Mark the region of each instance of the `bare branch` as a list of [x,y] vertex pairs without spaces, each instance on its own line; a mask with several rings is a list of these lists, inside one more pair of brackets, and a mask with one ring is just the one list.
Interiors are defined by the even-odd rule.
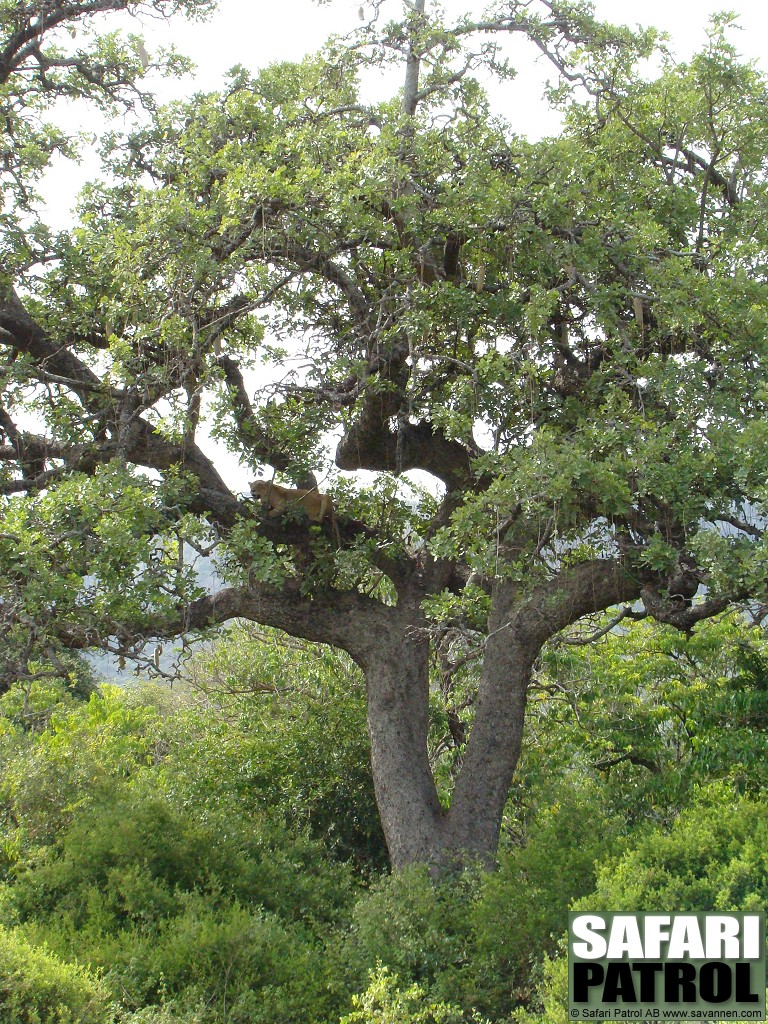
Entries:
[[570,645],[577,646],[585,646],[593,643],[610,633],[627,617],[637,618],[637,616],[632,614],[632,609],[626,606],[604,626],[588,635],[564,636],[555,637],[551,642],[552,646]]

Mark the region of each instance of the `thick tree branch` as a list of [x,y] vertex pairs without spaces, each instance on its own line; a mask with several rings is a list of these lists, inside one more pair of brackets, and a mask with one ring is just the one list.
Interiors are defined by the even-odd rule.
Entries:
[[630,763],[639,767],[643,767],[653,774],[658,774],[662,771],[657,763],[651,760],[632,753],[623,753],[594,762],[594,767],[599,771],[608,771],[613,767],[623,763]]
[[642,587],[641,595],[645,608],[654,619],[672,626],[684,632],[688,632],[698,623],[719,614],[740,600],[745,600],[748,594],[735,592],[729,595],[716,595],[695,603],[687,601],[666,600],[660,597],[656,588],[649,586]]
[[359,663],[366,659],[372,639],[388,632],[388,618],[395,612],[379,602],[355,591],[315,594],[310,598],[301,594],[298,584],[290,583],[280,588],[263,584],[243,588],[229,587],[196,600],[178,610],[176,614],[152,615],[145,622],[100,624],[98,631],[91,627],[61,631],[60,640],[71,649],[86,649],[99,646],[107,633],[115,636],[123,647],[135,645],[137,639],[169,639],[201,631],[237,619],[246,619],[279,629],[293,636],[338,647],[346,651]]
[[561,572],[555,578],[536,586],[517,609],[510,609],[509,628],[517,637],[524,638],[527,644],[532,643],[539,649],[545,642],[582,617],[639,598],[642,584],[636,575],[630,572],[617,560],[596,559],[583,562]]
[[[183,10],[191,10],[189,0],[103,0],[39,0],[33,3],[17,3],[13,11],[12,30],[0,49],[0,84],[5,84],[13,74],[23,70],[26,61],[33,59],[37,62],[40,72],[44,72],[44,65],[52,66],[61,62],[40,53],[40,41],[48,34],[63,25],[85,21],[97,14],[109,12],[149,10],[167,16]],[[200,0],[196,13],[201,14],[212,8],[211,0]],[[84,64],[91,81],[94,68],[90,65]],[[77,70],[82,71],[81,62],[77,62]],[[104,85],[103,81],[97,79],[95,84]]]
[[[64,345],[56,345],[28,313],[16,293],[9,288],[0,302],[0,329],[6,342],[16,351],[28,353],[41,369],[69,382],[69,386],[87,411],[102,421],[111,432],[112,438],[94,446],[94,457],[99,453],[105,459],[120,455],[128,461],[157,470],[166,470],[173,466],[182,466],[196,475],[204,489],[234,498],[210,459],[195,445],[179,444],[169,441],[135,411],[129,408],[131,397],[125,392],[121,402],[115,402],[115,392],[103,384],[98,376],[94,373]],[[121,424],[121,413],[128,413]]]
[[339,468],[349,470],[363,469],[399,473],[414,469],[420,469],[430,473],[444,482],[449,491],[466,485],[470,475],[472,454],[478,454],[477,450],[446,438],[441,429],[425,421],[415,424],[401,419],[396,430],[391,428],[388,421],[397,415],[397,405],[392,396],[383,395],[375,390],[364,399],[362,411],[349,427],[337,448],[335,460]]

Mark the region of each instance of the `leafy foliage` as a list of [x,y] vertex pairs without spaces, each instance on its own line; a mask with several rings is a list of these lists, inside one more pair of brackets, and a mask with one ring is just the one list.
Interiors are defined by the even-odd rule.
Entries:
[[[660,829],[641,833],[639,841],[620,856],[607,859],[600,867],[595,891],[574,904],[574,909],[614,906],[618,910],[636,910],[662,906],[683,910],[755,911],[764,907],[766,878],[765,847],[766,812],[764,802],[747,796],[739,797],[722,784],[715,784],[702,790],[680,815],[668,831]],[[540,996],[542,1009],[535,1012],[518,1011],[514,1018],[518,1024],[564,1024],[566,1017],[568,978],[567,959],[562,953],[546,964]]]
[[[588,3],[519,0],[480,21],[407,5],[398,21],[373,21],[297,63],[232,70],[222,89],[159,108],[140,91],[153,62],[137,37],[80,37],[97,9],[207,14],[209,0],[49,4],[45,25],[28,5],[2,11],[11,141],[6,192],[12,253],[0,289],[0,343],[8,353],[0,381],[0,573],[9,597],[0,605],[0,627],[17,642],[29,623],[54,660],[69,650],[105,644],[121,658],[145,657],[144,645],[243,618],[342,650],[366,671],[375,787],[394,864],[494,856],[509,781],[517,761],[530,673],[545,644],[579,622],[618,606],[684,631],[736,605],[766,598],[765,503],[768,336],[765,78],[736,57],[727,16],[711,20],[706,46],[687,63],[676,63],[654,33],[599,22]],[[29,150],[30,181],[65,144],[38,122],[50,101],[74,96],[136,111],[126,128],[103,139],[106,178],[83,189],[75,228],[54,240],[33,224],[15,145]],[[512,35],[535,45],[557,73],[548,97],[564,117],[559,137],[528,141],[494,113],[479,79],[513,75],[496,44]],[[211,433],[248,470],[333,492],[335,511],[319,524],[298,513],[273,516],[225,480],[210,447]],[[425,644],[440,665],[452,742],[435,772],[427,760],[430,692]],[[369,76],[402,65],[403,92],[389,99],[366,101]],[[226,585],[202,586],[196,556],[211,556]],[[457,700],[450,689],[470,661],[475,674]],[[393,672],[404,678],[391,715]],[[312,827],[330,829],[315,803]],[[414,470],[429,487],[401,483]],[[398,719],[424,735],[397,731]]]
[[[97,993],[94,1023],[112,1024],[112,1001],[121,1024],[222,1024],[233,1021],[388,1021],[501,1022],[544,1003],[546,1022],[560,1013],[558,942],[574,899],[629,909],[650,905],[747,910],[765,902],[761,734],[743,722],[737,772],[730,772],[723,716],[745,666],[758,667],[762,642],[753,630],[728,620],[700,627],[689,640],[640,624],[595,648],[579,648],[567,663],[560,647],[552,655],[562,687],[576,686],[578,721],[534,702],[529,726],[535,732],[507,809],[505,836],[496,873],[472,869],[437,882],[422,868],[381,875],[382,840],[371,842],[375,817],[367,753],[359,740],[362,704],[347,676],[352,668],[337,654],[238,627],[193,661],[190,687],[180,695],[156,687],[127,691],[105,686],[86,703],[66,699],[32,731],[17,722],[21,691],[14,687],[0,702],[3,747],[1,936],[18,945],[27,965],[32,1003],[44,1006],[49,983],[63,1006],[78,1006],[76,992]],[[626,742],[627,712],[609,714],[610,701],[637,701],[635,748],[658,757],[672,756],[655,734],[669,737],[670,693],[690,695],[690,717],[704,735],[723,738],[715,758],[696,759],[695,731],[687,754],[657,774],[626,760],[607,773],[598,767],[608,745]],[[50,693],[41,682],[28,695],[33,707]],[[751,711],[760,714],[758,684]],[[637,653],[622,664],[617,651]],[[753,795],[737,797],[734,782]]]
[[[191,686],[218,710],[218,724],[201,716],[195,769],[207,772],[206,786],[219,786],[214,777],[223,770],[230,774],[233,759],[242,764],[242,776],[238,781],[237,799],[248,800],[250,788],[257,794],[257,806],[284,820],[289,828],[307,831],[343,860],[351,859],[363,870],[383,867],[388,861],[374,796],[370,768],[370,750],[365,727],[365,696],[361,677],[348,658],[330,648],[311,647],[273,632],[237,626],[227,629],[210,649],[197,655],[189,668]],[[187,752],[182,763],[187,780],[192,769]]]
[[424,990],[415,984],[399,989],[397,976],[389,974],[385,967],[372,974],[370,985],[362,995],[353,997],[354,1011],[342,1018],[340,1024],[466,1024],[470,1021],[482,1024],[479,1017],[473,1014],[469,1019],[459,1008],[445,1003],[434,1003],[427,998]]
[[[205,792],[195,768],[206,759],[197,746],[201,736],[199,711],[181,709],[158,691],[126,694],[110,689],[52,719],[47,731],[12,742],[6,733],[5,827],[6,882],[1,899],[3,920],[16,926],[24,941],[100,970],[105,984],[128,1010],[161,1005],[185,1018],[208,1022],[289,1019],[321,1020],[341,998],[341,988],[330,978],[322,950],[326,935],[344,917],[352,892],[350,873],[310,841],[269,816],[270,799],[258,810],[251,785],[245,801],[238,780],[256,743],[237,760],[220,759],[228,774]],[[221,733],[212,721],[209,741]],[[267,792],[269,779],[259,781]]]
[[598,863],[622,842],[622,822],[604,811],[602,791],[596,786],[559,783],[558,800],[527,829],[523,842],[503,851],[496,872],[468,871],[437,884],[423,868],[402,872],[382,880],[356,902],[350,931],[343,945],[342,960],[357,989],[363,987],[365,972],[377,964],[421,987],[431,1000],[461,1007],[467,1015],[475,1009],[495,1020],[503,1018],[517,1003],[530,1001],[538,965],[546,953],[554,953],[572,899],[593,891]]
[[176,75],[190,68],[189,62],[172,52],[150,56],[141,38],[134,33],[98,32],[93,16],[105,12],[151,13],[162,18],[181,11],[189,17],[203,17],[214,7],[214,0],[53,0],[42,5],[34,2],[3,2],[0,6],[0,38],[4,57],[0,69],[0,114],[4,125],[0,171],[3,233],[2,250],[4,276],[27,271],[65,242],[54,238],[38,214],[39,195],[35,192],[42,175],[56,157],[76,158],[85,134],[72,136],[57,126],[53,110],[63,99],[71,103],[86,102],[106,114],[154,107],[152,97],[141,81],[154,72]]
[[19,932],[0,929],[0,1009],[7,1024],[108,1024],[113,1018],[110,1008],[110,999],[106,987],[82,966],[67,964],[44,950],[30,945]]
[[610,633],[593,645],[578,644],[586,635],[573,635],[576,645],[561,644],[547,651],[530,711],[530,726],[535,740],[523,770],[557,777],[557,763],[562,771],[573,767],[603,777],[606,795],[617,812],[633,820],[673,818],[700,785],[723,779],[741,791],[763,792],[765,788],[765,722],[768,709],[765,640],[762,629],[748,626],[741,618],[725,617],[687,635],[663,626],[640,622]]
[[684,910],[736,910],[753,911],[765,905],[766,867],[764,837],[767,824],[763,801],[749,797],[735,798],[725,786],[710,786],[677,817],[669,833],[657,832],[622,857],[603,866],[598,875],[598,884],[593,897],[603,905],[615,905],[619,909],[636,909],[641,905],[669,905]]
[[[9,132],[0,172],[5,264],[0,286],[0,528],[0,635],[8,641],[0,715],[2,880],[0,923],[10,962],[29,961],[0,992],[22,1022],[88,1014],[189,1024],[413,1020],[463,1024],[483,1013],[502,1021],[520,1002],[554,1007],[558,962],[540,972],[573,898],[610,899],[751,908],[764,903],[765,675],[764,637],[731,619],[701,624],[743,602],[764,615],[768,334],[765,76],[737,60],[725,15],[712,20],[707,46],[686,65],[673,62],[654,34],[599,23],[588,3],[515,0],[480,24],[409,6],[399,21],[372,23],[299,63],[232,71],[222,90],[157,109],[140,84],[153,63],[139,38],[88,34],[96,10],[207,13],[208,0],[50,2],[0,5],[0,106]],[[139,659],[148,640],[196,634],[237,619],[284,631],[252,635],[240,626],[195,661],[191,686],[175,706],[165,692],[104,690],[80,705],[53,678],[77,682],[69,652],[99,645]],[[74,153],[77,143],[43,120],[62,97],[135,112],[125,131],[104,138],[105,179],[83,190],[77,227],[54,238],[37,217],[34,187],[55,153]],[[565,119],[559,138],[527,141],[492,113],[478,77],[512,75],[495,42],[516,33],[541,50],[559,76],[548,94]],[[248,469],[333,492],[335,511],[324,523],[269,513],[226,483],[207,443],[211,432]],[[402,95],[366,103],[365,75],[404,63]],[[425,868],[382,877],[385,831],[395,868],[419,859],[457,872],[436,883]],[[532,677],[529,749],[509,800]],[[211,556],[220,578],[206,590],[194,560]],[[495,877],[480,870],[494,859],[500,826],[505,835]],[[384,826],[375,818],[368,754]]]

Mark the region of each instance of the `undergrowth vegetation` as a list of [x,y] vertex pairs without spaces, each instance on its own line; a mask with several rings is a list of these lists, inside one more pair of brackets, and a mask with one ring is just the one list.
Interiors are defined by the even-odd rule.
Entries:
[[[510,797],[502,851],[494,874],[472,869],[436,881],[421,867],[389,874],[366,761],[364,696],[352,665],[329,651],[310,652],[275,635],[238,630],[196,656],[182,688],[104,686],[89,696],[45,687],[46,713],[35,685],[13,688],[0,699],[1,782],[0,1011],[7,1024],[388,1024],[555,1023],[564,1018],[566,980],[561,943],[568,907],[761,909],[768,899],[768,811],[761,799],[766,680],[763,642],[757,632],[729,620],[708,626],[687,640],[639,627],[620,650],[615,638],[567,662],[542,664],[529,725],[532,742]],[[622,664],[622,651],[653,642],[655,688],[637,676],[639,660]],[[741,714],[715,745],[713,722],[727,711],[738,679]],[[611,719],[631,699],[637,702],[632,745]],[[652,769],[652,757],[677,759],[679,773]],[[589,713],[575,716],[564,694],[577,691]],[[610,700],[601,687],[609,670],[615,680]],[[683,693],[688,713],[675,735]]]

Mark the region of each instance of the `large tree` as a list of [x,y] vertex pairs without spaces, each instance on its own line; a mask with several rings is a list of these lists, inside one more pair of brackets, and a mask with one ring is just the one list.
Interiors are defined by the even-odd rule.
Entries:
[[[542,646],[570,631],[582,638],[626,617],[650,616],[684,630],[744,599],[764,599],[766,582],[762,511],[768,477],[766,83],[727,43],[725,18],[713,23],[707,48],[687,64],[674,63],[654,36],[598,23],[587,3],[512,0],[481,15],[448,21],[416,0],[399,20],[384,24],[381,4],[355,34],[298,65],[275,65],[255,77],[236,69],[223,91],[174,104],[104,146],[111,176],[83,193],[80,224],[69,236],[23,235],[24,216],[8,255],[0,311],[2,363],[2,615],[7,635],[35,635],[49,652],[105,644],[127,657],[151,639],[181,636],[240,617],[347,651],[365,673],[374,783],[392,863],[492,860],[522,736],[527,689]],[[513,35],[527,40],[553,64],[551,99],[564,113],[559,137],[529,142],[491,111],[475,73],[510,80],[502,44]],[[226,484],[209,444],[212,436],[242,460],[242,493],[253,475],[334,492],[336,521],[316,525],[292,510],[276,518]],[[427,747],[431,677],[445,694],[456,767],[449,808],[439,799]],[[37,76],[44,97],[49,61],[39,47],[5,77],[8,109],[16,109],[26,73]],[[187,555],[193,549],[213,553],[223,584],[204,594]],[[402,88],[391,101],[369,103],[371,75],[399,66]],[[52,2],[42,7],[86,11],[129,4]],[[11,54],[20,30],[3,4]]]

